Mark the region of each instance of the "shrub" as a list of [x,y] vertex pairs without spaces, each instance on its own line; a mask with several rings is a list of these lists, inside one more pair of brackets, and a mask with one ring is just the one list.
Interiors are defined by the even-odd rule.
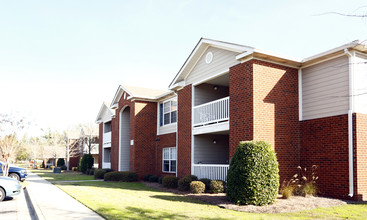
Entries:
[[92,168],[93,167],[94,159],[92,155],[90,154],[84,154],[81,160],[81,164],[80,169],[81,172],[86,173],[87,171],[88,170]]
[[158,179],[158,183],[161,184],[162,184],[163,177],[159,177]]
[[78,168],[76,167],[72,167],[72,171],[78,171]]
[[102,169],[96,169],[94,172],[94,178],[97,179],[104,179],[104,176],[106,172],[106,170]]
[[225,190],[225,182],[221,180],[212,180],[210,183],[210,190],[211,192],[216,194],[217,193],[223,193]]
[[104,178],[105,181],[111,181],[128,182],[134,182],[138,180],[138,176],[137,173],[129,171],[113,171],[111,172],[105,173]]
[[147,174],[143,177],[143,181],[149,181],[149,178],[153,175],[149,174]]
[[158,182],[158,177],[153,175],[154,176],[150,176],[149,181],[150,182]]
[[269,144],[263,141],[246,141],[240,143],[237,148],[234,155],[231,160],[227,178],[227,199],[230,201],[239,205],[245,204],[246,205],[266,205],[274,202],[278,194],[279,184],[279,170],[275,152],[271,148]]
[[191,193],[197,194],[204,193],[205,191],[205,184],[203,182],[199,181],[192,181],[190,184],[190,189]]
[[65,161],[64,158],[59,158],[57,161],[57,167],[63,167],[65,165]]
[[52,165],[51,167],[50,165],[50,169],[52,169],[52,170],[56,167]]
[[67,170],[67,168],[64,164],[62,167],[61,165],[61,170]]
[[95,168],[90,168],[92,169],[88,169],[86,172],[87,175],[94,175]]
[[198,180],[202,182],[205,184],[205,191],[209,192],[210,190],[210,186],[211,180],[207,178],[203,178]]
[[77,166],[77,171],[81,172],[81,166],[82,158],[80,158]]
[[192,181],[196,181],[199,179],[196,176],[192,175],[187,175],[182,178],[178,180],[178,189],[181,191],[189,191],[190,189],[190,184]]
[[162,182],[163,186],[167,188],[177,188],[178,182],[178,178],[176,176],[172,176],[171,175],[163,177]]

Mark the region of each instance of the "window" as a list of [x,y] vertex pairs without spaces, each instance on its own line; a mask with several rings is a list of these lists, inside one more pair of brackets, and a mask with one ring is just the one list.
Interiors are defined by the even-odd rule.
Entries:
[[168,101],[161,103],[160,104],[160,111],[159,109],[160,115],[160,126],[168,125],[169,124],[176,123],[177,121],[177,101],[173,100],[169,101]]
[[163,172],[176,172],[176,147],[172,147],[170,148],[163,148]]
[[112,131],[112,128],[111,121],[104,123],[104,133],[107,133]]

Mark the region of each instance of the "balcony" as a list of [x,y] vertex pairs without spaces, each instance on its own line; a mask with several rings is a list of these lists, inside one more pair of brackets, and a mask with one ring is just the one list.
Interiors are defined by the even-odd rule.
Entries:
[[193,164],[193,175],[197,176],[199,179],[203,178],[207,178],[213,180],[220,180],[227,181],[227,175],[229,167],[229,165],[227,164]]
[[[193,107],[193,112],[194,117],[193,120],[193,127],[198,130],[193,134],[198,134],[213,131],[229,130],[229,97],[226,97]],[[213,126],[217,126],[214,129]]]
[[103,147],[110,147],[111,145],[111,132],[105,132],[107,133],[103,133]]

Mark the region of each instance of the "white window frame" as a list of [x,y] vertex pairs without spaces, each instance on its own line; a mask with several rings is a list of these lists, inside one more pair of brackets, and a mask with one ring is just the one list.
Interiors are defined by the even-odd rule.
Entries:
[[[177,123],[178,117],[178,103],[177,98],[173,98],[162,102],[159,102],[158,109],[158,123],[159,127],[162,127],[172,125]],[[176,121],[171,123],[172,117],[171,113],[176,111]],[[165,124],[164,120],[164,116],[165,114],[169,114],[169,123]],[[164,106],[166,103],[170,103],[169,111],[165,112]],[[163,104],[162,124],[162,125],[160,124],[161,116],[161,112],[160,105]],[[176,102],[176,110],[173,111],[171,107],[172,106],[172,102]]]
[[[167,148],[162,148],[162,172],[167,173],[176,173],[177,171],[177,148],[175,147],[171,147]],[[169,166],[168,171],[165,171],[164,168],[164,161],[169,161]],[[170,170],[172,169],[171,165],[171,161],[175,161],[176,165],[175,167],[175,171]],[[168,150],[168,157],[170,157],[166,159],[165,156],[165,150]],[[173,159],[171,151],[174,150],[175,150],[175,155],[174,153],[175,157]]]

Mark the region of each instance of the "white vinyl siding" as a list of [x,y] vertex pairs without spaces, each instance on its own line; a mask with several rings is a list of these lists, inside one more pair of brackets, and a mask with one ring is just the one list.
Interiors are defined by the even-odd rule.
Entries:
[[173,147],[169,148],[163,148],[162,153],[163,154],[162,157],[163,158],[162,165],[162,171],[164,172],[168,172],[175,173],[176,171],[176,157],[177,159],[176,152],[176,147]]
[[126,108],[125,110],[120,113],[120,134],[119,138],[120,142],[120,164],[119,171],[129,171],[130,159],[129,161],[130,151],[130,108]]
[[353,76],[354,82],[354,93],[353,91],[354,97],[354,112],[359,113],[367,114],[367,56],[363,56],[358,54],[357,55],[354,60],[354,78]]
[[[203,135],[194,135],[194,164],[229,164],[229,135],[215,135],[205,134]],[[216,142],[215,144],[213,143],[214,139]]]
[[[186,80],[186,85],[193,84],[191,83],[199,82],[215,74],[222,72],[239,63],[235,57],[240,53],[237,53],[217,48],[213,47],[209,47],[203,54],[189,75]],[[209,51],[213,53],[213,59],[211,63],[207,64],[205,60],[206,55]]]
[[344,114],[348,113],[349,105],[349,60],[347,56],[343,56],[330,60],[302,69],[302,104],[303,120],[319,118]]

